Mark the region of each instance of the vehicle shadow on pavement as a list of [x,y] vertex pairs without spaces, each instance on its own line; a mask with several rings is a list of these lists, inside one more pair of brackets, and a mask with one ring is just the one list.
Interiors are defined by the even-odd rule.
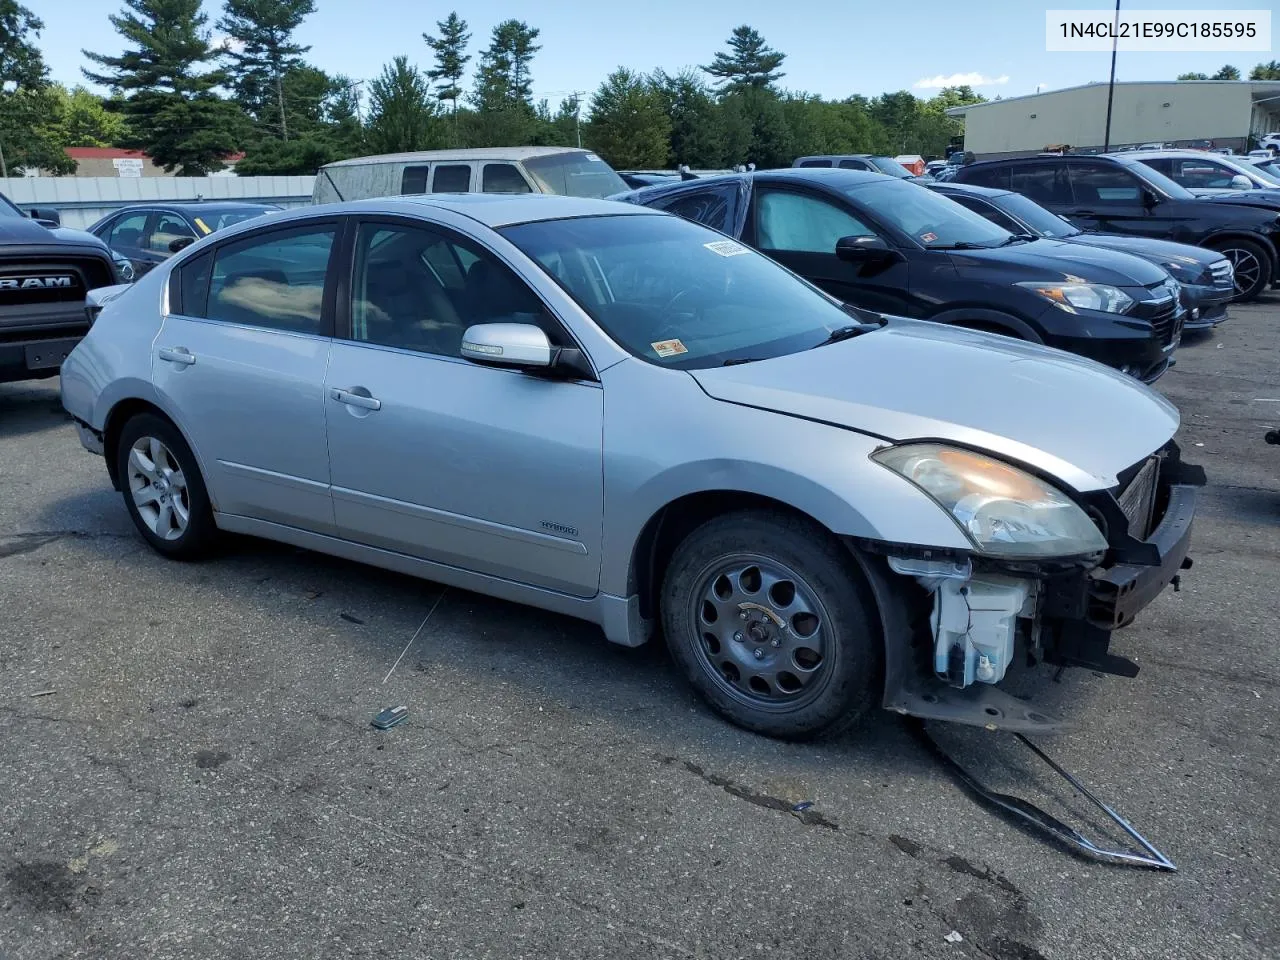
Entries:
[[52,388],[39,383],[0,384],[0,439],[27,435],[61,426],[69,422],[69,417],[62,408],[55,380]]

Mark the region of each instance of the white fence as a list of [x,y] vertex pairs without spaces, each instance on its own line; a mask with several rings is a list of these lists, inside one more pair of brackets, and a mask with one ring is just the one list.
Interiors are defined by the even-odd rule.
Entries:
[[0,191],[21,208],[50,207],[59,211],[63,226],[75,228],[87,227],[114,209],[130,204],[171,200],[238,200],[271,203],[287,208],[310,204],[314,176],[273,176],[251,177],[218,176],[197,178],[170,177],[117,178],[113,177],[18,177],[0,178]]

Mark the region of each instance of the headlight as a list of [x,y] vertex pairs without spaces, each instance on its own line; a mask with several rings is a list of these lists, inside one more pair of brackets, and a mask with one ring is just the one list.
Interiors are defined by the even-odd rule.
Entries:
[[1135,301],[1122,290],[1111,285],[1079,283],[1057,284],[1044,284],[1028,282],[1017,285],[1032,291],[1050,301],[1063,310],[1074,313],[1078,308],[1112,313],[1126,313]]
[[121,256],[113,255],[113,259],[117,276],[118,282],[128,283],[133,281],[136,275],[134,267],[130,260]]
[[1102,533],[1079,506],[1059,490],[1020,469],[974,452],[932,443],[916,443],[882,449],[872,455],[872,459],[905,477],[947,510],[981,553],[991,556],[1010,558],[1041,558],[1075,556],[1097,553],[1108,549]]

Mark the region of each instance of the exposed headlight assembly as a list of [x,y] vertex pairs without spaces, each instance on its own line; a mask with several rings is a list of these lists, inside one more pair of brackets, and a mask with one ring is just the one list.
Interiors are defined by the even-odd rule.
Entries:
[[117,280],[123,283],[132,283],[136,277],[135,269],[131,261],[127,258],[113,253],[113,259]]
[[1105,284],[1070,283],[1060,284],[1045,284],[1033,282],[1025,282],[1018,285],[1035,293],[1067,312],[1074,313],[1079,309],[1084,309],[1112,313],[1126,313],[1134,304],[1133,298],[1117,287]]
[[1024,471],[978,453],[934,443],[913,443],[878,450],[871,458],[906,478],[934,499],[953,518],[981,554],[1012,559],[1082,556],[1105,551],[1108,545],[1100,530],[1077,504],[1059,490]]

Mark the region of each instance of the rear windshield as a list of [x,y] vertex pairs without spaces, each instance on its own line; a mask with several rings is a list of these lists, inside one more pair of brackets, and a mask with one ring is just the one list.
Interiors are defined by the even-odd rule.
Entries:
[[873,157],[869,159],[879,172],[892,176],[900,178],[908,178],[914,176],[912,172],[894,159],[886,157]]
[[195,216],[195,221],[204,233],[216,232],[229,226],[252,219],[273,211],[267,208],[259,209],[246,209],[217,213],[203,212]]
[[524,161],[524,167],[538,184],[542,192],[576,197],[603,198],[629,190],[628,186],[610,166],[593,153],[570,152],[533,158]]

